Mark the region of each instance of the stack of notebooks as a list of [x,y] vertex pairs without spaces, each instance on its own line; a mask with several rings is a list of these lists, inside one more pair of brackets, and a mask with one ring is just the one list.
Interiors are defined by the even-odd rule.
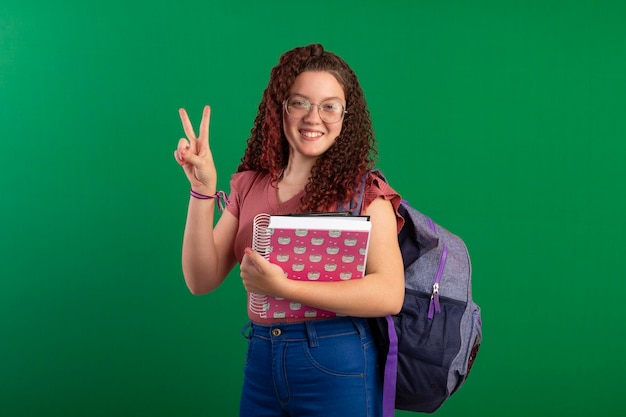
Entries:
[[[280,265],[288,279],[314,282],[343,281],[364,277],[371,229],[371,223],[368,216],[353,216],[342,213],[318,213],[297,215],[277,215],[259,214],[254,218],[253,249],[272,263]],[[249,297],[250,310],[264,319],[282,319],[323,318],[336,317],[335,313],[276,297],[251,293]]]

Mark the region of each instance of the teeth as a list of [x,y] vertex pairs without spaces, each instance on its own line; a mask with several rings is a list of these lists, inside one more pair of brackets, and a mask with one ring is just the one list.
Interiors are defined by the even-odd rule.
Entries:
[[306,137],[313,138],[322,136],[322,133],[318,132],[315,132],[301,131],[301,134]]

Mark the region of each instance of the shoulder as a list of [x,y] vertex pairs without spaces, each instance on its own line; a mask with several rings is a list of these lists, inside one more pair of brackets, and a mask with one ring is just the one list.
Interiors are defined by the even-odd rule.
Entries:
[[404,219],[400,214],[398,210],[402,200],[402,198],[398,192],[390,186],[382,174],[379,171],[375,170],[369,173],[366,180],[363,204],[363,210],[367,208],[371,203],[378,199],[389,201],[395,213],[396,219],[397,229],[398,233],[404,224]]
[[231,178],[230,184],[231,192],[241,193],[251,189],[255,185],[261,182],[263,182],[269,179],[269,173],[257,171],[249,170],[234,173]]
[[377,170],[372,170],[367,178],[366,188],[375,192],[386,195],[393,195],[400,196],[389,184],[384,177],[381,172]]
[[242,171],[232,174],[231,179],[231,183],[242,184],[249,183],[253,182],[260,177],[268,176],[268,173],[252,170],[245,170],[247,171]]
[[397,200],[397,205],[401,202],[401,195],[391,187],[382,174],[378,171],[375,170],[370,172],[366,179],[364,205],[367,206],[376,198],[381,197],[386,200]]
[[232,174],[230,182],[230,189],[229,204],[227,207],[232,214],[238,217],[241,206],[244,200],[250,195],[256,193],[261,193],[266,188],[265,186],[270,178],[269,174],[264,172],[248,170],[250,171],[243,171]]

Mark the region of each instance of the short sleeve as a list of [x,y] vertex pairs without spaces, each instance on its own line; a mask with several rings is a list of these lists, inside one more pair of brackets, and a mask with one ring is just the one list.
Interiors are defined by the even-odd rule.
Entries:
[[404,219],[400,214],[398,210],[402,199],[400,195],[378,174],[375,172],[371,172],[367,180],[364,196],[362,210],[369,206],[369,204],[377,198],[382,198],[391,202],[396,215],[397,227],[398,234],[404,225]]
[[239,218],[243,198],[250,190],[259,173],[254,171],[244,171],[235,173],[231,176],[230,187],[229,203],[226,208],[237,218]]
[[230,186],[229,203],[227,206],[227,210],[237,218],[239,217],[240,205],[240,191],[241,181],[242,177],[236,173],[232,175],[230,182]]

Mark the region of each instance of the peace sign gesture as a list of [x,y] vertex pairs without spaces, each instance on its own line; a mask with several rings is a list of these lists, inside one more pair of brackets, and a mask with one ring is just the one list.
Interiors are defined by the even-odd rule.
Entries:
[[210,195],[216,193],[217,175],[215,165],[209,145],[209,132],[210,108],[207,104],[204,108],[200,125],[199,136],[196,136],[192,125],[184,108],[179,109],[179,114],[186,137],[179,140],[177,149],[174,153],[175,158],[179,165],[181,165],[191,185],[192,189],[203,194]]

